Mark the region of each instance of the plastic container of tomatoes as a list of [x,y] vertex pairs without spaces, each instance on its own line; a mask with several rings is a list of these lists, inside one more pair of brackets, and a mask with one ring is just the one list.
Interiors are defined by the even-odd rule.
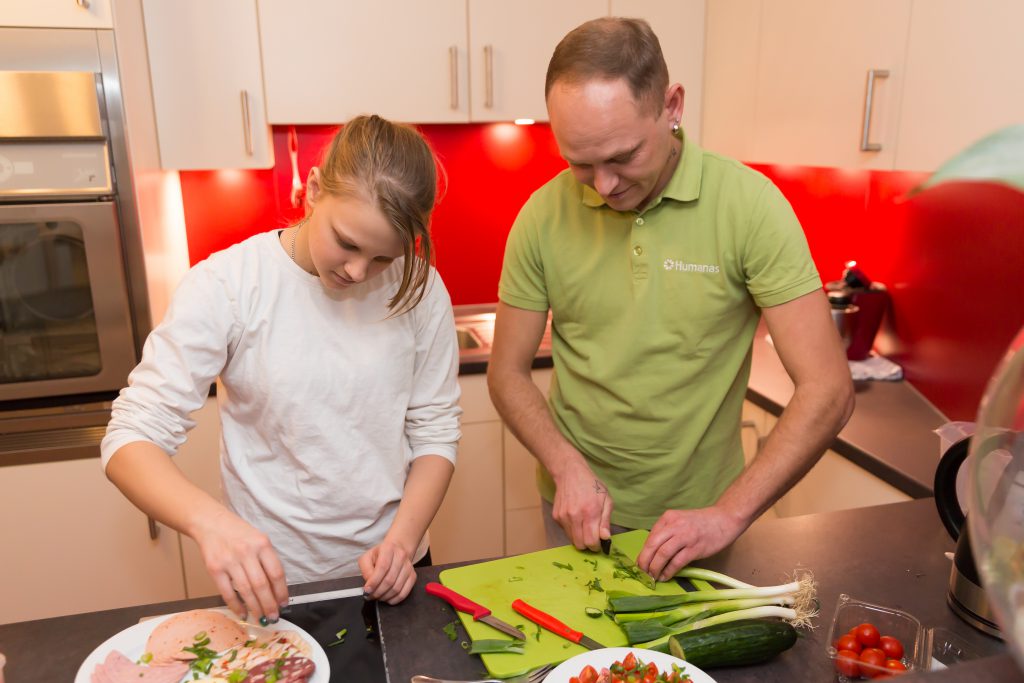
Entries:
[[[940,628],[925,628],[915,616],[906,611],[861,601],[842,593],[839,597],[827,641],[827,650],[840,683],[848,683],[896,675],[906,672],[939,669],[980,656],[969,644],[950,631]],[[880,651],[866,654],[867,649]]]

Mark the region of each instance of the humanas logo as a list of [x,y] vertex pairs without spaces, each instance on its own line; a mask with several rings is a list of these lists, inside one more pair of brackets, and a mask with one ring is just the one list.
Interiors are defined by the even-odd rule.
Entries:
[[666,271],[694,272],[695,273],[717,273],[721,271],[719,265],[688,263],[683,261],[672,259],[665,259],[663,266]]

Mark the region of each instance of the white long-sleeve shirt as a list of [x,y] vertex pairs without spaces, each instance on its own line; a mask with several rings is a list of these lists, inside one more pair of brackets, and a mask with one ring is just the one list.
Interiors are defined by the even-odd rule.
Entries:
[[[289,583],[356,575],[358,556],[381,541],[395,517],[412,459],[430,453],[454,460],[459,433],[458,349],[449,294],[435,271],[422,301],[408,313],[390,317],[386,305],[401,280],[401,258],[372,280],[340,291],[326,290],[318,279],[299,268],[280,246],[277,230],[260,234],[211,256],[191,269],[180,284],[165,318],[146,339],[142,359],[113,405],[112,418],[101,446],[103,467],[121,446],[134,441],[149,440],[173,456],[194,424],[188,416],[203,404],[212,382],[219,376],[223,390],[217,393],[222,429],[220,462],[225,502],[239,515],[267,534],[282,559]],[[425,554],[425,540],[414,558]]]

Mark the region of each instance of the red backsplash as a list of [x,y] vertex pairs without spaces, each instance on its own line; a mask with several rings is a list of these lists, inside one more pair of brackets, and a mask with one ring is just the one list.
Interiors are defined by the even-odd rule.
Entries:
[[[947,184],[908,199],[908,194],[927,174],[759,165],[754,167],[772,178],[789,199],[801,221],[823,280],[839,279],[845,260],[856,259],[868,277],[888,285],[893,303],[878,348],[903,366],[906,377],[951,419],[973,420],[987,381],[1014,334],[1024,323],[1024,303],[1019,280],[1024,268],[1024,195],[1002,186],[985,184]],[[547,125],[467,124],[420,126],[448,172],[448,187],[433,217],[438,267],[456,304],[495,302],[505,240],[512,221],[532,191],[565,167]],[[291,173],[287,145],[287,127],[274,127],[276,168],[263,171],[184,172],[180,173],[191,263],[255,233],[296,220],[302,212],[290,206]],[[299,126],[299,168],[302,180],[336,130],[335,126]]]

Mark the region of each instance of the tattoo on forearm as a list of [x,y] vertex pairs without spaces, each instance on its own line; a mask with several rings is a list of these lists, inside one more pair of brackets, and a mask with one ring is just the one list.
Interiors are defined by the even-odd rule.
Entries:
[[594,490],[596,494],[602,495],[607,494],[608,490],[607,489],[600,480],[595,479],[594,484]]

